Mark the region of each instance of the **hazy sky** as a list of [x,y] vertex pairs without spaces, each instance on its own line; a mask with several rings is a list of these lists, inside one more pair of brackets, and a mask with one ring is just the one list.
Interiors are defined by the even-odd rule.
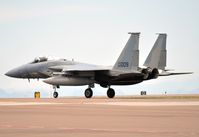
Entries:
[[[37,56],[44,55],[50,55],[70,59],[74,59],[83,62],[104,65],[113,65],[130,36],[126,32],[141,32],[140,39],[140,65],[142,65],[157,37],[154,33],[162,32],[168,34],[167,42],[168,58],[167,68],[174,69],[177,71],[193,71],[194,75],[174,76],[161,78],[136,85],[128,86],[114,86],[116,93],[124,95],[129,94],[137,94],[142,90],[160,94],[165,91],[173,93],[184,93],[195,92],[199,93],[199,65],[198,61],[199,55],[199,0],[105,0],[0,0],[0,56],[1,60],[0,75],[0,97],[7,96],[30,96],[35,91],[39,90],[47,95],[52,90],[51,86],[45,84],[40,81],[34,80],[29,83],[25,80],[21,80],[7,77],[3,74],[13,68],[31,61]],[[59,89],[60,95],[82,95],[86,87],[62,87]],[[105,95],[106,90],[97,86],[94,90],[94,94],[101,94]]]

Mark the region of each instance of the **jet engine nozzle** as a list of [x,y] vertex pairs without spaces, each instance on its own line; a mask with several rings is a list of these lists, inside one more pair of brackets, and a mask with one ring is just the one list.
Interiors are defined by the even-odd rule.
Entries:
[[147,80],[149,76],[149,72],[148,69],[142,69],[141,73],[144,75],[143,79],[146,80]]
[[158,78],[159,74],[159,72],[157,68],[153,68],[155,69],[151,69],[153,70],[151,71],[149,76],[148,79],[154,79]]

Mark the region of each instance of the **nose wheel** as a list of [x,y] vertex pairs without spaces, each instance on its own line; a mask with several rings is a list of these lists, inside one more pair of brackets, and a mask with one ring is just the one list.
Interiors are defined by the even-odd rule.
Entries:
[[84,93],[86,98],[91,98],[93,96],[93,92],[91,88],[87,88],[85,91],[85,93]]
[[54,99],[55,98],[58,98],[58,92],[55,91],[53,94]]
[[107,95],[109,98],[113,98],[115,96],[115,92],[114,89],[110,88],[107,90]]
[[53,96],[54,98],[58,98],[58,91],[57,93],[56,88],[59,88],[59,86],[53,86],[54,92],[53,91]]

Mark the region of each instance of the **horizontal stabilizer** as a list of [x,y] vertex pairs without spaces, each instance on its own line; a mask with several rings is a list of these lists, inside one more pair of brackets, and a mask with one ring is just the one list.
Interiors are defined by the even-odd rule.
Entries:
[[175,73],[169,72],[163,71],[163,72],[158,75],[161,76],[165,76],[178,75],[191,74],[193,74],[193,72],[173,72]]

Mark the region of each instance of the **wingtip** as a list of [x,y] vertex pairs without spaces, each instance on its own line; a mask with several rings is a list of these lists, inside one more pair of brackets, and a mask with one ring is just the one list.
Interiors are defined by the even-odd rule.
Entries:
[[194,72],[189,72],[186,74],[194,74]]

